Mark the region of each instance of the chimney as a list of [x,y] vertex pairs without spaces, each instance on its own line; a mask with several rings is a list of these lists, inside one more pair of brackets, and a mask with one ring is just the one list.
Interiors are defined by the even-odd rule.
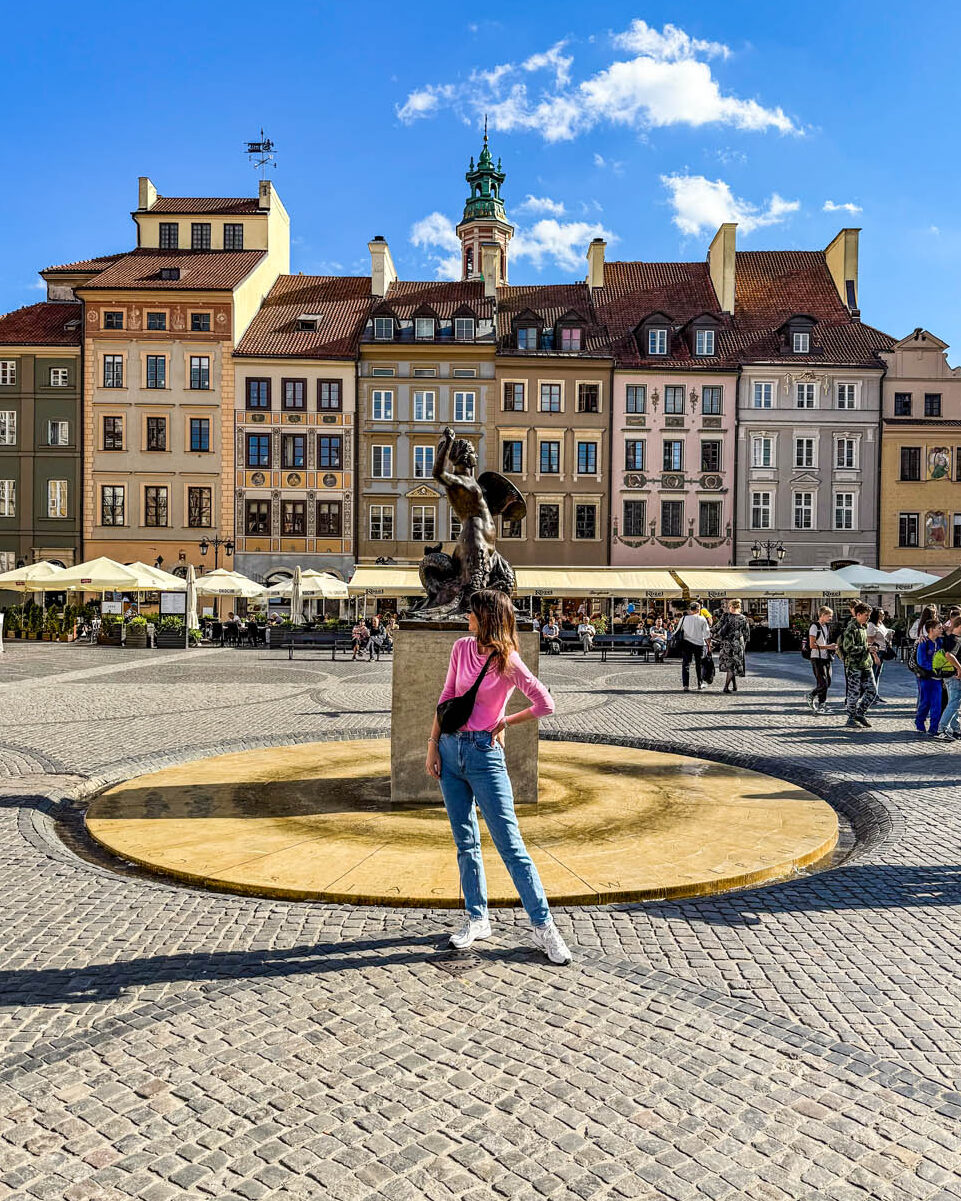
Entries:
[[841,230],[825,250],[825,260],[842,303],[846,306],[853,317],[859,317],[858,290],[858,270],[859,228],[847,228]]
[[588,269],[587,282],[589,289],[602,288],[604,284],[604,265],[606,242],[600,238],[595,238],[590,244],[587,251]]
[[497,287],[503,283],[501,269],[502,257],[500,245],[496,242],[482,242],[481,247],[481,273],[483,277],[485,297],[496,299]]
[[736,274],[736,223],[725,223],[720,226],[709,247],[708,256],[709,272],[722,312],[733,314],[735,306]]
[[371,272],[372,294],[377,297],[384,298],[391,284],[397,281],[397,275],[386,240],[381,235],[377,235],[368,245],[371,256]]
[[272,183],[268,180],[259,180],[259,208],[267,210],[271,209],[272,193]]
[[157,200],[157,191],[149,177],[139,177],[138,182],[138,210],[149,210]]

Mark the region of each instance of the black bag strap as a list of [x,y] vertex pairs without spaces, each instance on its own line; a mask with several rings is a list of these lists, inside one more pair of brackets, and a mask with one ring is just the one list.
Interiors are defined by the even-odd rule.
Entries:
[[474,682],[468,691],[461,696],[463,700],[470,700],[472,707],[476,700],[476,696],[482,681],[487,672],[492,660],[495,658],[496,652],[492,652],[488,657]]

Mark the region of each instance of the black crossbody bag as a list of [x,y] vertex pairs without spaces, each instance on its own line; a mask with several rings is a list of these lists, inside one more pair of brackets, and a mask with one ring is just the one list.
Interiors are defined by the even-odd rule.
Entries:
[[493,652],[488,658],[471,687],[466,693],[451,698],[438,704],[436,709],[441,733],[455,733],[465,725],[472,713],[480,685],[495,655]]

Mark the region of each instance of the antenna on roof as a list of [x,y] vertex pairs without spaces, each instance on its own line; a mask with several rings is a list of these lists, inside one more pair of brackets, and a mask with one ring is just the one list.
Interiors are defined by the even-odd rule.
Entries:
[[260,141],[246,143],[248,159],[259,172],[261,180],[266,179],[267,168],[271,166],[276,169],[275,143],[264,137],[264,131],[261,127],[260,134]]

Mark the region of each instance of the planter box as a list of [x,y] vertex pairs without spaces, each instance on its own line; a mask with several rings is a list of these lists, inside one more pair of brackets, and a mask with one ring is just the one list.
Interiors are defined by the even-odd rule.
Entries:
[[132,630],[128,628],[126,633],[125,644],[128,648],[145,649],[147,646],[147,634],[146,629],[140,630]]
[[186,641],[186,632],[177,633],[158,631],[155,637],[155,646],[159,649],[185,649]]
[[122,646],[122,632],[118,629],[116,633],[112,632],[99,632],[97,640],[99,645]]

